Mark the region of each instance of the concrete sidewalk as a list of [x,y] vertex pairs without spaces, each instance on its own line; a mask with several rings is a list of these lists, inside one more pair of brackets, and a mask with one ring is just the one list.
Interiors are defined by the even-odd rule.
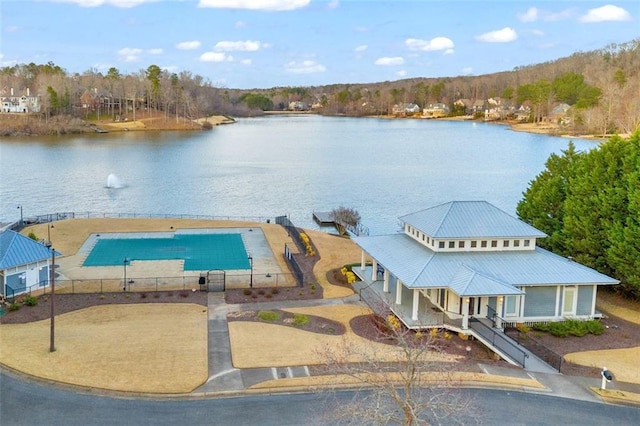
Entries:
[[[346,298],[328,299],[315,299],[298,301],[266,302],[232,305],[226,304],[223,293],[208,293],[208,359],[209,377],[206,383],[194,390],[193,394],[240,393],[259,383],[274,380],[310,377],[309,368],[304,366],[269,368],[237,369],[233,367],[230,339],[226,317],[228,313],[245,310],[279,309],[347,304],[361,304],[357,293]],[[528,359],[531,367],[526,369],[508,368],[485,364],[477,364],[486,375],[492,376],[491,385],[495,386],[495,377],[504,377],[505,387],[509,387],[508,382],[510,377],[535,380],[545,387],[540,389],[530,388],[525,391],[552,394],[560,397],[595,402],[603,402],[602,398],[590,389],[600,387],[600,379],[562,375],[534,356]],[[607,388],[622,390],[640,395],[640,385],[621,383],[610,383]]]

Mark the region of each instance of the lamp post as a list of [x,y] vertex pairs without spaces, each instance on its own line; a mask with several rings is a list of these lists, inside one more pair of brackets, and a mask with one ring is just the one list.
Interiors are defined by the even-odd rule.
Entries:
[[21,230],[24,224],[23,217],[23,210],[21,205],[18,205],[17,207],[20,211],[20,218],[19,227]]
[[53,224],[48,224],[47,227],[48,234],[48,238],[47,240],[49,245],[51,245],[52,244],[51,239],[51,229],[54,228]]
[[250,288],[253,288],[253,258],[250,254],[248,257],[248,259],[250,263]]
[[54,302],[55,290],[55,250],[49,243],[49,247],[51,250],[52,257],[51,260],[50,272],[51,294],[51,300],[50,327],[50,352],[55,352],[55,306]]
[[126,271],[127,263],[128,265],[129,261],[126,257],[123,260],[124,274],[123,287],[123,291],[126,291],[127,282]]

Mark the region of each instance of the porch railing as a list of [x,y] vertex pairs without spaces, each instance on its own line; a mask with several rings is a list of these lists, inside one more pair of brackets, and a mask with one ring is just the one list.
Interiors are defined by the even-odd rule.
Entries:
[[529,356],[526,351],[520,348],[516,342],[495,329],[485,324],[481,320],[472,317],[469,321],[469,327],[493,346],[509,357],[524,368],[525,366],[526,360]]

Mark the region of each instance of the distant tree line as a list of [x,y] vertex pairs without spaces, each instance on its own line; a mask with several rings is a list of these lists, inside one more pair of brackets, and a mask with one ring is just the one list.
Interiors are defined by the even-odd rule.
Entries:
[[572,142],[561,155],[552,154],[546,162],[546,168],[530,184],[517,208],[518,215],[527,222],[546,233],[548,237],[541,240],[539,245],[559,254],[596,269],[621,281],[620,290],[628,296],[640,300],[640,130],[626,140],[616,135],[595,149],[585,152],[577,152]]
[[[0,84],[4,87],[11,87],[22,93],[28,88],[41,97],[44,114],[85,114],[87,118],[134,116],[137,111],[162,111],[168,119],[171,115],[193,118],[214,114],[241,116],[259,115],[268,110],[286,110],[292,102],[303,102],[319,114],[359,116],[388,115],[397,103],[414,103],[422,109],[433,103],[442,103],[449,106],[452,115],[465,114],[464,109],[454,103],[459,99],[482,100],[499,98],[506,104],[530,106],[531,110],[530,121],[537,122],[548,118],[553,107],[559,102],[572,106],[568,113],[571,132],[598,134],[631,133],[640,126],[640,38],[626,43],[610,45],[602,49],[589,52],[578,52],[568,57],[540,64],[518,67],[511,71],[478,76],[462,76],[442,78],[417,78],[366,84],[338,84],[308,87],[281,87],[247,90],[217,87],[205,78],[187,71],[172,73],[155,65],[125,76],[113,66],[104,74],[93,68],[81,73],[69,73],[59,66],[50,62],[44,65],[22,64],[0,68]],[[88,94],[100,100],[89,116],[88,108],[82,108],[82,94]]]

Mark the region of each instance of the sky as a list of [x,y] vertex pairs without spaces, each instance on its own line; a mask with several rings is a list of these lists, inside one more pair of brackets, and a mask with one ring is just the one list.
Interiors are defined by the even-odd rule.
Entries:
[[113,66],[122,74],[138,73],[153,64],[174,74],[184,71],[203,77],[217,87],[241,89],[327,85],[341,83],[371,83],[418,77],[447,77],[488,74],[566,57],[578,51],[589,51],[640,38],[640,0],[539,1],[519,0],[484,1],[471,0],[170,0],[1,0],[0,5],[0,66],[54,63],[70,73],[82,73],[92,69],[105,74]]

